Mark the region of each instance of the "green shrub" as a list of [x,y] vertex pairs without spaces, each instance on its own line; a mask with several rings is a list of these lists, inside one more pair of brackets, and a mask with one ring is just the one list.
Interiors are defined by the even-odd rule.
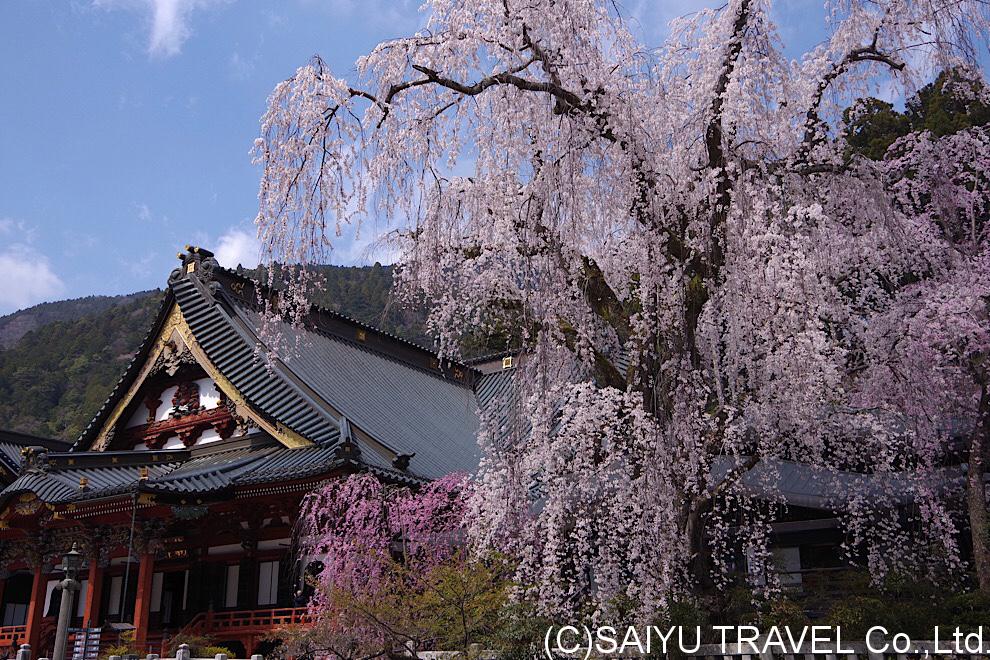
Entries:
[[870,628],[877,625],[889,626],[889,621],[881,620],[886,609],[884,602],[880,598],[861,596],[852,596],[834,603],[826,616],[827,625],[841,627],[844,635],[850,638],[858,638],[863,639]]
[[990,622],[990,594],[972,592],[952,596],[946,600],[945,608],[950,620],[951,625],[960,627],[968,632],[975,632],[977,628]]
[[679,626],[685,628],[693,628],[699,626],[704,630],[708,629],[711,623],[708,611],[708,608],[702,606],[698,601],[686,599],[682,599],[674,602],[670,605],[665,619],[662,623],[663,627],[670,626]]
[[533,604],[510,602],[504,606],[498,618],[499,624],[489,639],[487,647],[497,651],[499,660],[527,660],[542,655],[543,636],[552,622],[548,619],[537,614]]
[[[176,652],[181,645],[185,644],[189,646],[191,657],[198,657],[202,658],[215,656],[218,653],[225,653],[231,656],[229,650],[217,645],[214,639],[208,636],[196,635],[186,635],[179,637],[175,637],[170,640],[167,648],[170,656],[175,658]],[[212,651],[211,649],[221,649]]]
[[117,643],[109,645],[105,649],[103,658],[105,660],[111,656],[139,655],[135,643],[135,630],[122,632]]
[[809,624],[809,620],[803,609],[795,602],[785,597],[781,597],[772,600],[767,603],[760,616],[760,622],[763,627],[769,627],[773,626],[782,627],[787,626],[793,629],[800,628]]

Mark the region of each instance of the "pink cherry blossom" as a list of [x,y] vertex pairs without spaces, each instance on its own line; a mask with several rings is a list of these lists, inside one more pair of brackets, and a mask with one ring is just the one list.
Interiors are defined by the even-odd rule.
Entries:
[[[511,552],[519,561],[519,587],[548,614],[573,614],[589,601],[603,618],[621,601],[634,602],[637,616],[649,621],[679,594],[709,580],[723,581],[741,547],[752,575],[769,579],[768,526],[786,504],[777,483],[782,461],[798,461],[826,485],[845,478],[834,505],[850,529],[850,557],[861,551],[877,577],[890,570],[961,571],[959,485],[942,469],[951,428],[977,440],[990,425],[986,408],[988,147],[985,128],[941,138],[918,134],[901,140],[882,163],[849,158],[837,126],[842,109],[882,86],[910,95],[933,69],[975,62],[990,27],[987,5],[979,0],[828,0],[824,40],[795,61],[784,56],[770,0],[736,0],[676,20],[659,48],[641,43],[617,4],[601,0],[429,0],[425,27],[413,36],[382,43],[359,61],[353,81],[336,76],[316,58],[273,91],[254,152],[263,171],[257,227],[271,259],[305,265],[324,261],[342,227],[381,217],[392,224],[385,239],[401,253],[399,290],[429,306],[429,324],[444,357],[456,357],[465,334],[512,328],[521,355],[510,396],[489,408],[480,440],[485,452],[471,506],[471,541]],[[371,554],[329,569],[332,575],[373,577],[386,540],[360,534]],[[895,506],[906,492],[917,498],[918,525],[903,525]],[[355,509],[355,526],[383,506]]]

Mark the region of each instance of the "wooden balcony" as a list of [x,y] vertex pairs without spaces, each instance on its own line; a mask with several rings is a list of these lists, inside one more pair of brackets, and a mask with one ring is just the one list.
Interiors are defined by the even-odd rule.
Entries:
[[212,637],[222,638],[223,633],[250,633],[267,632],[278,628],[307,622],[308,608],[285,608],[225,611],[200,613],[181,631],[187,634],[208,635]]
[[22,625],[18,626],[8,626],[0,627],[0,648],[10,647],[16,643],[20,644],[27,643],[26,636],[26,626]]
[[[282,608],[225,611],[217,612],[212,611],[199,613],[177,633],[165,635],[158,643],[164,658],[170,641],[195,636],[207,636],[217,642],[233,640],[241,641],[250,652],[254,640],[259,639],[277,629],[306,623],[308,619],[308,608],[304,607]],[[158,652],[157,648],[152,652]]]

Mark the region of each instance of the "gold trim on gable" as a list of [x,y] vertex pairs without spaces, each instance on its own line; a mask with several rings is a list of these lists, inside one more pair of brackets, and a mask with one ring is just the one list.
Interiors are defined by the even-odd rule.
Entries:
[[313,446],[312,442],[292,430],[277,422],[270,422],[257,412],[237,389],[213,364],[195,339],[191,330],[185,320],[177,303],[173,302],[162,328],[152,347],[144,364],[125,394],[118,402],[102,427],[91,447],[95,451],[103,451],[110,445],[109,431],[118,424],[122,415],[137,395],[158,358],[164,351],[167,344],[173,340],[173,335],[177,334],[196,359],[199,364],[214,381],[217,387],[235,404],[238,414],[248,418],[289,448],[295,448]]
[[289,448],[311,447],[314,443],[300,435],[291,429],[276,421],[270,422],[255,411],[250,404],[231,382],[214,366],[196,340],[183,318],[178,329],[181,336],[186,345],[203,368],[214,381],[217,387],[235,404],[238,414],[249,417],[261,428],[266,431]]
[[125,394],[117,403],[110,415],[104,423],[91,447],[92,450],[101,451],[106,449],[109,444],[108,431],[115,427],[123,413],[133,400],[140,389],[159,356],[163,353],[165,347],[171,340],[172,335],[179,325],[185,323],[177,304],[173,302],[162,328],[152,347],[144,364]]

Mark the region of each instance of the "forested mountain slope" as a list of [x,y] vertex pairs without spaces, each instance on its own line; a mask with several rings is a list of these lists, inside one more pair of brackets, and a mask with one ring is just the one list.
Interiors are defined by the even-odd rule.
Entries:
[[107,309],[111,307],[129,303],[152,294],[151,290],[120,296],[91,296],[75,299],[43,303],[0,317],[0,349],[12,348],[26,333],[56,321],[72,321]]

